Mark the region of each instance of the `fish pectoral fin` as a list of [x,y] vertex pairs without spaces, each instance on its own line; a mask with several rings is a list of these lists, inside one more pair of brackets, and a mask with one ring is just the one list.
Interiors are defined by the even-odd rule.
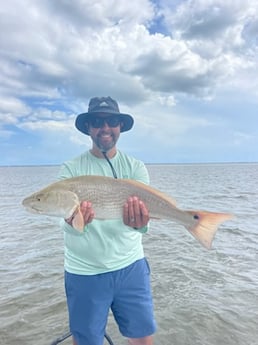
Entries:
[[196,222],[193,226],[186,227],[187,229],[206,249],[211,249],[212,242],[219,225],[224,222],[233,218],[234,217],[232,214],[224,213],[217,213],[205,211],[185,211],[190,214]]
[[84,218],[81,212],[80,208],[78,208],[78,210],[73,218],[72,223],[73,228],[81,232],[83,232],[85,225]]

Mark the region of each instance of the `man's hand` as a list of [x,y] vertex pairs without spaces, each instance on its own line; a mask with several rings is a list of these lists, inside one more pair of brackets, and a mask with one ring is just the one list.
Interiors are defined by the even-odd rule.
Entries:
[[124,206],[123,211],[123,218],[124,224],[129,226],[133,228],[141,228],[147,225],[150,219],[148,210],[143,202],[137,197],[134,196],[129,198],[128,199]]
[[95,215],[94,210],[93,210],[91,202],[86,201],[82,201],[80,205],[80,210],[82,214],[84,220],[84,224],[86,225],[92,222],[93,219]]

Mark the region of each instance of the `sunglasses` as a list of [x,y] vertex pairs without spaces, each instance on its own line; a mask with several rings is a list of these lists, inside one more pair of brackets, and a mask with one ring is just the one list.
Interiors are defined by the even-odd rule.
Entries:
[[89,120],[89,125],[93,127],[94,128],[99,128],[103,127],[105,123],[109,126],[109,127],[114,128],[120,125],[121,124],[120,119],[118,116],[111,116],[107,117],[94,117]]

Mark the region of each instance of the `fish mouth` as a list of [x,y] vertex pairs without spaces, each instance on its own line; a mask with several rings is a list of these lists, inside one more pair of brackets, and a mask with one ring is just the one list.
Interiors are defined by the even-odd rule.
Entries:
[[32,205],[27,205],[26,202],[23,201],[22,203],[25,208],[25,210],[31,213],[38,214],[42,214],[42,211],[36,207]]

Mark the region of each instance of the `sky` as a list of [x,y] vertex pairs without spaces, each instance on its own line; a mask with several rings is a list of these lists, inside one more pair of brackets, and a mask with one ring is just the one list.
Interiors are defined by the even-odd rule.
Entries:
[[121,112],[128,113],[134,117],[135,124],[132,130],[121,134],[118,144],[118,149],[147,163],[181,163],[258,162],[258,0],[103,0],[9,0],[1,3],[0,15],[0,165],[30,165],[59,164],[74,157],[91,148],[91,139],[75,129],[74,122],[77,115],[88,110],[89,99],[96,96],[110,96],[118,101]]

